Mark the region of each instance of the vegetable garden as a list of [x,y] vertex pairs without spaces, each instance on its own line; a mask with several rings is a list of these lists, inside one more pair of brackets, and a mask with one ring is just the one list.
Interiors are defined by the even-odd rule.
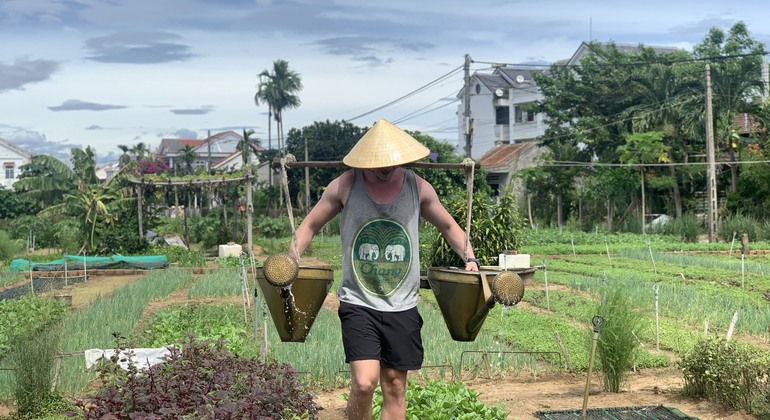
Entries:
[[[670,237],[650,235],[539,232],[528,232],[524,251],[533,255],[532,265],[540,266],[521,303],[513,308],[494,307],[475,342],[452,342],[431,290],[421,290],[420,311],[424,319],[423,337],[426,356],[423,370],[413,374],[411,405],[428,393],[433,400],[450,393],[471,410],[483,410],[489,418],[504,418],[508,412],[504,407],[487,407],[477,402],[475,394],[462,386],[464,380],[488,376],[500,381],[517,375],[562,372],[586,373],[589,365],[591,318],[599,313],[607,318],[605,345],[611,346],[614,335],[621,336],[626,326],[632,343],[619,342],[620,349],[597,355],[596,370],[602,372],[605,389],[614,378],[606,372],[614,363],[611,356],[627,352],[631,364],[616,377],[620,382],[629,371],[679,366],[685,376],[684,392],[759,414],[767,413],[767,385],[757,380],[767,369],[770,316],[767,301],[770,294],[770,255],[732,251],[730,243],[685,245]],[[56,373],[56,394],[65,397],[43,414],[58,419],[62,412],[89,405],[81,398],[94,394],[95,378],[111,386],[121,382],[120,375],[111,370],[106,382],[104,369],[85,369],[82,356],[58,357],[92,348],[184,346],[204,342],[239,359],[233,361],[210,349],[223,368],[264,358],[275,372],[283,372],[283,363],[296,370],[296,386],[317,392],[346,386],[349,376],[344,360],[333,296],[328,296],[305,343],[281,343],[271,320],[263,320],[261,306],[250,301],[245,312],[237,258],[219,259],[220,268],[199,276],[180,268],[149,271],[143,278],[96,299],[82,309],[69,310],[58,300],[28,297],[0,303],[0,358],[3,368],[13,369],[50,358],[48,380]],[[314,242],[307,255],[331,265],[339,281],[339,238],[331,235]],[[7,369],[0,371],[0,398],[20,405],[19,388],[25,383]],[[43,333],[48,343],[58,343],[48,356],[34,352],[36,359],[18,357]],[[299,405],[296,412],[277,405],[278,417],[290,418],[313,417],[312,405]],[[722,372],[721,380],[735,380],[722,385],[712,377],[705,388],[701,376],[710,369]],[[229,399],[243,398],[233,392],[207,403],[222,408]],[[280,252],[289,242],[271,241],[266,252]],[[611,334],[610,323],[627,315],[620,332]],[[705,349],[717,353],[721,350],[733,352],[729,358],[698,354]],[[421,407],[422,413],[441,413],[437,407]],[[703,357],[719,358],[719,364],[703,363]],[[244,384],[235,375],[233,390]],[[763,243],[756,243],[751,248],[770,249]],[[249,277],[249,290],[254,291],[253,277]],[[138,387],[136,380],[122,385]],[[96,390],[97,400],[107,397]]]

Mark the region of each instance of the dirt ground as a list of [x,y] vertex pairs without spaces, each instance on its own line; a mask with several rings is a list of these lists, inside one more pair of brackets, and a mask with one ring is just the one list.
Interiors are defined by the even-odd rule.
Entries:
[[[479,398],[486,404],[494,406],[504,403],[509,415],[508,419],[538,419],[535,415],[536,411],[582,409],[587,378],[585,374],[555,374],[541,377],[521,377],[513,379],[496,380],[476,379],[465,382],[466,386],[481,394]],[[619,393],[602,393],[600,379],[592,380],[591,390],[587,402],[587,408],[623,407],[638,406],[656,406],[661,405],[675,408],[687,415],[705,420],[710,419],[741,420],[756,418],[747,414],[732,410],[728,410],[707,401],[697,401],[681,397],[679,393],[682,384],[679,372],[673,369],[648,371],[635,374],[630,378],[629,385]],[[319,420],[332,420],[345,418],[345,401],[340,395],[348,389],[341,389],[330,392],[325,392],[318,395],[317,402],[321,408]]]
[[[582,408],[587,377],[585,373],[578,374],[558,373],[537,376],[520,372],[516,377],[493,379],[478,378],[465,381],[466,386],[478,392],[482,401],[490,405],[505,404],[510,419],[536,419],[535,413],[539,410],[561,410]],[[743,420],[756,418],[742,412],[726,409],[712,403],[684,398],[678,393],[682,386],[682,375],[675,369],[644,370],[633,374],[621,393],[601,393],[601,378],[595,374],[592,378],[591,391],[587,403],[587,408],[641,406],[653,406],[662,405],[675,408],[690,416],[705,419]],[[48,293],[58,295],[71,295],[74,309],[85,307],[97,296],[108,296],[117,288],[140,279],[141,275],[91,277],[88,282]],[[323,420],[333,420],[345,418],[345,401],[341,396],[347,388],[317,393],[317,402],[321,408],[319,418]],[[161,302],[152,302],[144,317],[164,306],[184,300],[186,293],[179,292]],[[334,308],[336,301],[332,295],[323,306]],[[11,408],[0,406],[0,415],[8,413]]]

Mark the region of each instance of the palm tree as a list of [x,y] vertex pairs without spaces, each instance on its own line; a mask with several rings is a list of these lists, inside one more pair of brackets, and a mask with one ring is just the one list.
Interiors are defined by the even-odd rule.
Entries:
[[765,87],[761,75],[761,63],[765,45],[752,39],[744,22],[739,22],[731,27],[727,35],[719,28],[712,28],[702,43],[696,45],[693,50],[696,58],[720,58],[711,62],[712,97],[715,125],[715,139],[717,144],[722,143],[722,149],[727,150],[731,164],[731,191],[735,192],[738,176],[738,167],[735,154],[737,145],[733,143],[733,123],[737,114],[744,112],[752,114],[758,112],[760,104],[756,99],[764,93]]
[[252,153],[257,156],[259,150],[256,148],[260,146],[260,140],[256,138],[251,138],[255,131],[251,130],[243,130],[243,137],[236,146],[236,150],[241,152],[243,164],[244,168],[251,163],[251,157]]
[[288,61],[280,59],[273,62],[273,66],[272,73],[266,69],[259,74],[261,80],[258,91],[255,97],[256,104],[260,100],[267,102],[270,108],[269,114],[272,113],[275,118],[279,149],[283,149],[283,124],[282,115],[284,110],[298,107],[301,103],[297,92],[303,88],[300,75],[289,69]]
[[184,164],[186,169],[186,174],[191,174],[193,171],[193,164],[197,158],[197,154],[195,152],[193,147],[189,145],[186,145],[180,150],[179,157],[180,162]]
[[150,151],[148,147],[142,142],[140,142],[131,148],[131,152],[132,152],[136,161],[142,161],[150,155]]
[[119,165],[121,168],[131,163],[130,149],[128,146],[124,145],[118,145],[117,147],[123,152],[119,158]]
[[258,90],[254,97],[255,105],[260,106],[260,101],[268,105],[268,149],[272,149],[272,129],[271,124],[273,116],[273,104],[276,99],[275,90],[275,86],[273,83],[268,70],[264,70],[257,76],[261,79],[258,85]]
[[[688,143],[682,129],[686,118],[683,110],[690,109],[693,104],[702,105],[702,91],[699,81],[695,76],[700,74],[699,65],[694,73],[692,64],[684,65],[680,62],[675,65],[669,64],[653,64],[659,57],[652,55],[650,65],[640,67],[631,77],[628,84],[634,97],[638,98],[635,105],[628,108],[624,113],[632,118],[634,132],[660,131],[664,133],[663,143],[669,147],[669,162],[684,162],[692,151],[692,145]],[[682,217],[683,207],[676,166],[671,164],[668,169],[671,180],[672,203],[677,218]],[[670,61],[681,61],[690,58],[690,53],[683,52],[665,55],[664,58]]]

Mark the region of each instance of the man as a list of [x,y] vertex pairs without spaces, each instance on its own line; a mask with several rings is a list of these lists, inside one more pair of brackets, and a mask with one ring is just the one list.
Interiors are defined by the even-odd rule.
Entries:
[[449,244],[466,262],[465,270],[478,271],[479,267],[465,233],[442,205],[432,185],[401,165],[423,159],[430,151],[408,134],[385,120],[379,120],[356,144],[342,161],[352,169],[330,182],[319,201],[296,230],[296,248],[289,251],[296,260],[311,242],[313,235],[337,214],[341,213],[340,225],[342,248],[342,278],[337,291],[340,301],[339,314],[346,360],[350,365],[352,377],[347,409],[349,419],[371,419],[373,394],[379,381],[383,396],[382,419],[404,419],[406,411],[405,396],[408,370],[420,369],[423,359],[423,348],[420,334],[422,319],[416,308],[420,283],[418,224],[420,216],[437,227]]

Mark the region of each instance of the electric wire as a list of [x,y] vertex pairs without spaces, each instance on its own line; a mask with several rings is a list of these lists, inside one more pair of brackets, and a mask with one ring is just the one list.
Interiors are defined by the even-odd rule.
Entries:
[[430,82],[406,94],[383,105],[372,110],[344,120],[347,121],[354,121],[358,119],[372,114],[386,108],[398,103],[423,91],[433,86],[450,77],[463,68],[462,64],[449,72]]

